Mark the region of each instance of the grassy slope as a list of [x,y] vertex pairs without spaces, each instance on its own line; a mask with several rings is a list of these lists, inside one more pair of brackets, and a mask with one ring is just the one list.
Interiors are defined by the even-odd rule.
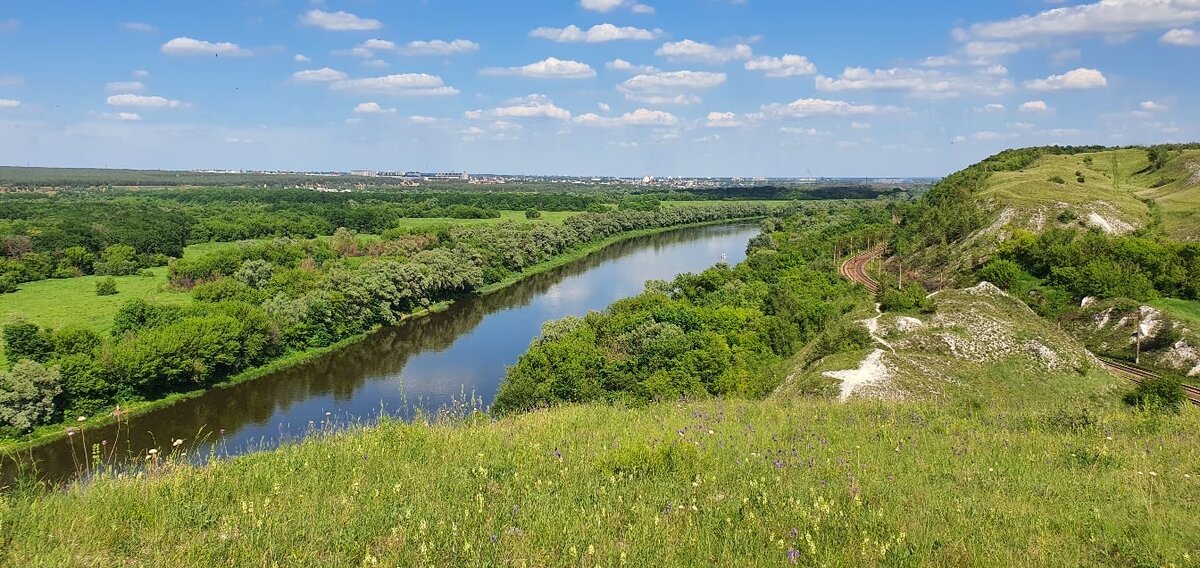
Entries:
[[11,565],[308,565],[317,566],[394,565],[786,565],[791,548],[802,565],[1187,565],[1200,558],[1200,515],[1194,498],[1200,475],[1200,410],[1188,408],[1181,416],[1150,418],[1107,407],[1067,408],[1082,425],[1075,427],[1052,406],[998,406],[983,410],[944,404],[714,401],[629,410],[600,406],[569,407],[492,422],[432,425],[396,424],[293,446],[201,469],[184,468],[139,479],[107,480],[36,499],[12,498],[0,514]]
[[[993,173],[980,197],[996,205],[997,209],[1012,208],[1016,213],[1011,223],[1031,228],[1054,225],[1058,213],[1068,209],[1074,211],[1081,221],[1086,221],[1090,212],[1137,227],[1146,226],[1152,219],[1151,211],[1141,199],[1149,199],[1157,203],[1163,215],[1163,228],[1168,236],[1181,239],[1200,239],[1200,149],[1174,153],[1164,168],[1155,172],[1143,173],[1149,164],[1145,150],[1129,149],[1061,156],[1046,155],[1022,171]],[[1078,183],[1075,172],[1084,173],[1085,183]],[[1061,177],[1066,183],[1059,184],[1049,180]],[[1084,162],[1091,158],[1090,167]]]

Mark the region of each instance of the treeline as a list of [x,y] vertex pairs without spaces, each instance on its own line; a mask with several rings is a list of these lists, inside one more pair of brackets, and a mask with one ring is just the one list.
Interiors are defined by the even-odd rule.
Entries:
[[330,241],[281,239],[277,241],[226,248],[200,258],[174,261],[169,268],[173,284],[193,288],[195,303],[185,307],[159,306],[136,300],[124,305],[115,318],[111,333],[105,337],[84,329],[45,330],[26,322],[13,322],[4,328],[7,359],[15,365],[9,373],[0,375],[0,423],[10,435],[68,416],[93,414],[118,402],[155,399],[174,392],[199,389],[291,352],[325,346],[380,326],[393,324],[417,309],[474,292],[570,250],[625,232],[703,222],[766,216],[776,210],[768,206],[744,203],[692,208],[674,208],[658,212],[622,211],[579,215],[562,224],[526,223],[442,227],[431,233],[392,231],[384,241],[362,240],[343,228]]
[[744,187],[736,186],[726,187],[696,188],[634,192],[636,194],[643,193],[663,201],[674,200],[680,201],[701,200],[832,200],[849,199],[860,200],[896,196],[906,193],[904,189],[892,186],[886,187],[863,184],[859,185],[816,185],[762,186]]
[[815,357],[871,342],[862,328],[828,329],[826,325],[859,304],[863,297],[853,284],[838,277],[830,254],[837,239],[867,226],[886,226],[887,215],[883,208],[836,208],[806,210],[806,214],[763,222],[764,233],[752,241],[747,260],[737,266],[719,265],[697,274],[682,274],[670,282],[650,282],[642,295],[617,302],[604,311],[550,322],[515,366],[510,368],[494,402],[493,411],[503,414],[563,403],[618,401],[634,404],[659,400],[720,395],[758,397],[771,392],[779,382],[781,363],[802,345],[816,339]]
[[58,195],[36,194],[0,195],[0,292],[12,291],[18,283],[91,274],[124,274],[129,272],[107,272],[101,264],[105,256],[133,257],[136,269],[165,264],[167,257],[181,257],[185,246],[191,243],[281,237],[309,238],[332,233],[338,226],[365,233],[376,233],[396,226],[402,219],[440,217],[464,219],[500,217],[499,209],[552,211],[601,210],[605,208],[596,197],[573,194],[403,193],[328,193],[303,190],[198,189],[181,191],[109,192],[70,192]]
[[1022,230],[1002,245],[995,258],[979,270],[980,277],[1008,289],[1028,288],[1040,281],[1063,293],[1047,298],[1031,298],[1046,305],[1034,305],[1044,313],[1053,313],[1074,305],[1076,300],[1089,296],[1103,298],[1126,298],[1143,301],[1162,296],[1200,300],[1200,244],[1159,241],[1143,237],[1107,235],[1095,230],[1084,231],[1054,228],[1037,235]]

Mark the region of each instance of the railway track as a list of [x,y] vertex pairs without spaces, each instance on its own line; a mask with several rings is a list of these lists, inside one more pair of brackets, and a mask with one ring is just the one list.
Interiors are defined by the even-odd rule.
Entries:
[[879,245],[860,254],[850,258],[841,264],[839,269],[842,276],[865,287],[873,294],[878,294],[881,285],[867,273],[866,267],[871,260],[881,255],[884,249],[884,245]]
[[[1136,383],[1140,383],[1144,380],[1159,377],[1156,373],[1129,363],[1108,359],[1100,358],[1100,362],[1103,367],[1113,373],[1127,378]],[[1200,388],[1185,384],[1182,386],[1186,397],[1194,404],[1200,405]]]

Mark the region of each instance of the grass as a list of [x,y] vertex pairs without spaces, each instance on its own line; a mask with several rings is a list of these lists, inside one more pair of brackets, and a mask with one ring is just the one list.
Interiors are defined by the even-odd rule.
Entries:
[[[1194,327],[1200,325],[1200,300],[1189,300],[1173,298],[1160,298],[1149,302],[1150,305],[1166,312],[1172,316],[1184,321]],[[1200,327],[1196,329],[1200,332]]]
[[631,409],[602,406],[565,407],[492,422],[483,418],[411,424],[388,422],[198,469],[165,466],[136,478],[104,479],[51,494],[14,494],[0,508],[5,560],[19,566],[110,565],[208,566],[213,565],[407,566],[714,565],[929,565],[956,566],[1194,565],[1200,521],[1194,496],[1200,476],[1200,409],[1164,416],[1136,414],[1109,400],[1068,407],[999,404],[990,408],[926,403],[714,400]]

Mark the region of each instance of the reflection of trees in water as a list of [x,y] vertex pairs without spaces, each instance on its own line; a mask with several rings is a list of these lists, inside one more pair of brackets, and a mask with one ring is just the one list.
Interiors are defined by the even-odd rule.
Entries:
[[[231,387],[213,389],[203,395],[133,419],[121,428],[118,454],[140,458],[148,447],[169,447],[172,436],[192,439],[201,431],[214,433],[224,428],[231,436],[251,425],[264,425],[276,414],[286,414],[294,405],[329,395],[339,401],[350,401],[370,380],[398,375],[412,357],[425,352],[446,350],[456,340],[476,328],[487,315],[498,311],[523,307],[565,279],[585,273],[599,265],[645,249],[657,249],[702,238],[726,235],[744,227],[711,226],[676,230],[627,240],[607,247],[580,260],[521,280],[516,284],[487,295],[461,299],[442,312],[404,322],[396,327],[383,329],[364,340],[301,365]],[[79,463],[86,463],[89,452],[78,436],[44,445],[22,455],[24,459],[33,458],[41,475],[51,479],[70,478]],[[118,435],[118,427],[112,426],[86,433],[89,445],[105,439],[111,444]],[[17,468],[10,458],[3,461],[3,480],[10,483]]]

